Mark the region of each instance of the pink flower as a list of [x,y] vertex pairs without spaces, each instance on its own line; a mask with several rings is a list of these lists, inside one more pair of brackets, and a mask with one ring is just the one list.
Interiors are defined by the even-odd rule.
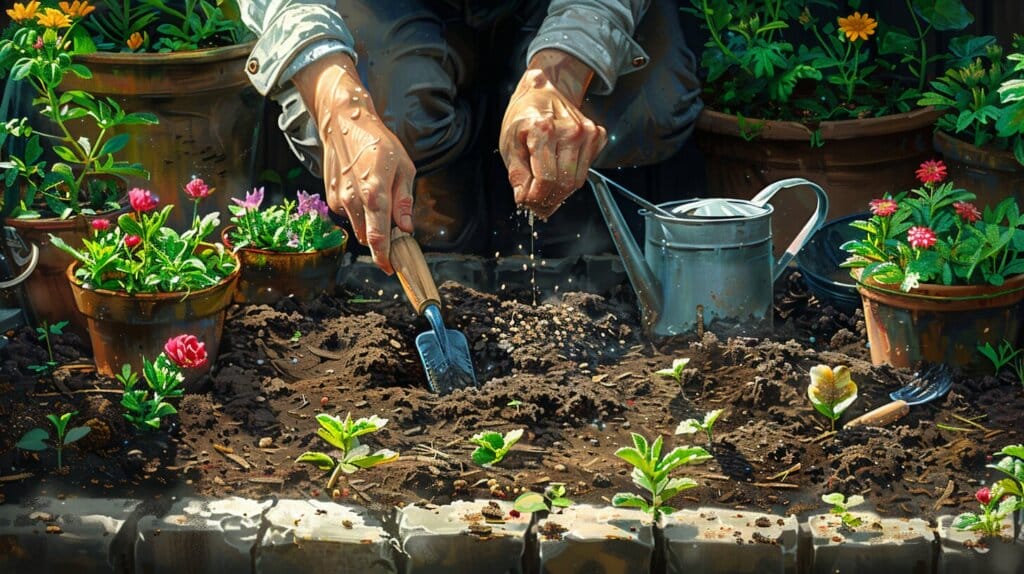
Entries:
[[297,193],[298,201],[297,214],[300,216],[310,213],[317,213],[321,219],[328,219],[328,205],[321,199],[319,194],[310,194],[301,190]]
[[43,36],[39,36],[35,42],[33,46],[36,50],[40,50],[43,48],[44,44],[42,37]]
[[871,200],[869,204],[871,212],[875,215],[882,217],[887,217],[893,215],[897,210],[898,206],[897,202],[889,198],[884,198],[882,199],[877,199]]
[[917,226],[909,228],[907,237],[911,247],[918,248],[928,248],[934,245],[937,241],[937,237],[934,231],[927,227],[921,226]]
[[132,208],[139,213],[153,210],[157,207],[159,200],[151,191],[138,188],[134,188],[129,191],[129,200]]
[[247,192],[244,201],[236,198],[231,198],[232,202],[248,211],[259,209],[264,197],[264,188],[260,187],[261,188],[256,188],[251,192]]
[[100,232],[109,230],[111,226],[110,220],[99,218],[101,219],[93,219],[91,222],[91,227],[96,231]]
[[165,343],[164,351],[167,357],[180,368],[199,368],[205,366],[208,361],[208,357],[205,347],[205,343],[201,342],[193,335],[187,334],[183,334],[170,339]]
[[991,499],[991,490],[987,487],[981,487],[976,493],[975,497],[981,504],[986,505],[990,503]]
[[922,163],[916,172],[916,176],[923,184],[943,182],[947,174],[947,168],[941,160],[929,160]]
[[982,215],[972,202],[955,202],[953,206],[956,212],[960,218],[969,223],[973,223],[981,219]]
[[194,200],[200,200],[210,195],[215,190],[204,183],[204,179],[194,177],[185,185],[184,189],[187,195]]
[[128,249],[132,249],[136,247],[142,243],[142,238],[137,235],[127,235],[124,239],[124,244]]

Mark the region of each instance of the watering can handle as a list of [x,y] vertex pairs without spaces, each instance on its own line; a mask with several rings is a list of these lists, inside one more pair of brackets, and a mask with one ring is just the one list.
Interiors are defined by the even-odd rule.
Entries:
[[829,200],[826,193],[820,186],[808,180],[801,178],[789,178],[773,183],[762,190],[750,201],[756,205],[763,206],[780,190],[793,187],[807,186],[812,188],[816,194],[817,202],[816,209],[814,213],[776,262],[773,272],[773,282],[777,280],[788,264],[804,245],[824,223],[827,216]]

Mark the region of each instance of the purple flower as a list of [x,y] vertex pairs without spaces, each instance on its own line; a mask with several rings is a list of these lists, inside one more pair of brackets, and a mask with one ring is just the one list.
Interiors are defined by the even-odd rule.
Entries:
[[237,205],[244,208],[245,210],[250,211],[259,209],[264,197],[264,187],[256,188],[251,192],[247,192],[244,201],[236,198],[230,198]]
[[298,197],[298,202],[297,215],[302,216],[308,213],[317,213],[321,219],[328,219],[328,205],[321,199],[319,194],[309,194],[305,191],[299,190],[297,195]]

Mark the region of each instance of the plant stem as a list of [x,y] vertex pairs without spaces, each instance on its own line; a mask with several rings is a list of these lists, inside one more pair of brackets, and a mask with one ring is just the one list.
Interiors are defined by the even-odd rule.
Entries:
[[[918,80],[918,91],[923,91],[925,82],[925,76],[927,61],[927,48],[925,38],[928,30],[922,30],[921,24],[910,0],[904,0],[913,21],[918,34],[919,50],[919,67],[916,73]],[[927,27],[930,31],[931,24]],[[914,72],[912,66],[910,71]]]
[[[57,455],[57,465],[58,471],[62,469],[62,445],[58,444],[56,447]],[[62,442],[60,437],[58,437],[58,441]]]
[[327,483],[326,488],[329,489],[333,489],[339,479],[342,466],[340,460],[335,467]]

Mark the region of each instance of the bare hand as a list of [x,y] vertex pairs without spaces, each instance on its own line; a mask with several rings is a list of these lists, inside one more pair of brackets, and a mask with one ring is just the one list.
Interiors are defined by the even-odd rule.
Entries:
[[588,171],[595,158],[607,142],[606,131],[588,118],[579,110],[592,71],[570,55],[552,50],[545,50],[536,55],[511,98],[502,123],[499,149],[507,168],[516,203],[531,210],[542,219],[549,218],[571,194],[585,183]]
[[413,203],[412,186],[415,173],[415,166],[397,137],[379,120],[370,97],[361,84],[351,59],[346,55],[338,55],[329,62],[318,62],[302,70],[295,77],[295,83],[317,123],[319,135],[324,149],[323,167],[327,201],[332,210],[348,216],[358,243],[369,246],[375,264],[388,274],[394,272],[389,258],[391,221],[408,234],[413,232],[412,215]]

